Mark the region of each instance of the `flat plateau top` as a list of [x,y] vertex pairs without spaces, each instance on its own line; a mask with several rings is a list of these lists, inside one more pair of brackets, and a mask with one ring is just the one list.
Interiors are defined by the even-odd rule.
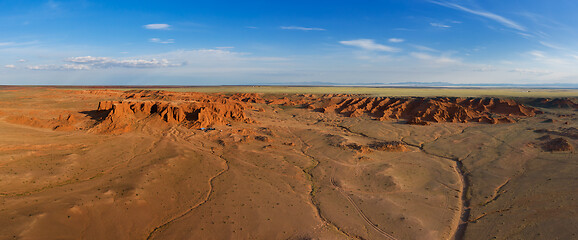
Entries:
[[409,97],[409,96],[420,97],[435,97],[439,96],[450,97],[517,97],[540,98],[578,97],[578,89],[548,88],[494,88],[470,87],[466,88],[458,87],[368,87],[346,86],[0,86],[0,89],[13,88],[24,88],[28,87],[41,88],[45,87],[65,89],[99,89],[122,90],[144,89],[151,90],[161,90],[177,92],[230,93],[254,93],[277,94],[364,94],[374,96]]
[[221,87],[198,87],[174,88],[162,89],[170,91],[187,91],[210,92],[235,92],[258,93],[280,93],[297,94],[301,93],[318,94],[366,94],[376,96],[406,96],[429,97],[441,96],[456,97],[482,97],[486,96],[501,97],[578,97],[578,89],[525,89],[503,88],[410,88],[356,87],[320,86],[309,87],[301,86],[297,87],[285,86],[223,86]]

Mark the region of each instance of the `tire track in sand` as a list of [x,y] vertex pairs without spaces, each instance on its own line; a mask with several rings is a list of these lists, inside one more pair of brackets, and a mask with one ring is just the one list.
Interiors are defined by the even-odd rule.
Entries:
[[342,188],[338,185],[333,177],[331,177],[330,180],[331,184],[344,196],[355,209],[364,221],[380,234],[390,240],[397,240],[397,238],[386,232],[377,226],[377,224],[373,223],[365,214],[347,193],[344,192]]
[[300,153],[311,160],[314,164],[313,166],[302,170],[307,176],[310,183],[311,188],[309,192],[309,200],[312,205],[315,209],[318,216],[324,224],[333,228],[342,234],[352,239],[361,239],[358,237],[353,235],[346,232],[328,219],[324,216],[322,214],[319,204],[315,199],[315,182],[312,173],[315,168],[321,163],[311,155],[307,153],[307,149],[311,148],[311,145],[307,144],[302,138],[298,136],[293,132],[291,133],[298,138],[302,146],[300,150]]

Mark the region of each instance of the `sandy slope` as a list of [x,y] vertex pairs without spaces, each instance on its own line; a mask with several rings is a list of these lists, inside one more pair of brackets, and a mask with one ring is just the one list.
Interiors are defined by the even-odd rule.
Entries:
[[[544,145],[549,139],[562,138],[574,147],[578,144],[574,129],[578,126],[574,108],[540,108],[543,114],[525,116],[507,115],[513,123],[496,124],[472,123],[432,123],[426,126],[405,124],[406,119],[387,118],[377,122],[370,109],[358,116],[350,117],[342,112],[325,112],[314,110],[332,103],[312,96],[235,96],[223,102],[218,95],[192,95],[84,90],[70,91],[40,88],[0,89],[0,227],[0,239],[358,239],[567,239],[576,238],[578,223],[576,181],[577,155],[572,151],[550,152]],[[160,102],[174,113],[176,121],[167,121],[167,111],[131,110],[140,101]],[[97,107],[101,101],[132,102],[113,114],[113,105],[99,113]],[[208,110],[235,102],[236,107],[216,114]],[[401,148],[371,148],[377,143],[400,143]],[[477,113],[468,116],[503,119],[499,113]],[[215,127],[210,131],[196,130],[201,126]],[[531,108],[516,107],[524,112]]]

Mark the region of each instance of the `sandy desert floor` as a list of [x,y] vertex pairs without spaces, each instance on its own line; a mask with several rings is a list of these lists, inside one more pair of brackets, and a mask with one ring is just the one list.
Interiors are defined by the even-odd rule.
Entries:
[[411,239],[578,239],[578,153],[578,106],[576,98],[538,99],[526,98],[504,101],[497,99],[444,99],[371,98],[359,95],[259,94],[227,94],[156,91],[45,88],[41,87],[0,87],[0,239]]

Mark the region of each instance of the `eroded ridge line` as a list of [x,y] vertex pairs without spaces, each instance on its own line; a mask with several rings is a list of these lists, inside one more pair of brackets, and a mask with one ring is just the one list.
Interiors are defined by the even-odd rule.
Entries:
[[512,178],[508,178],[505,182],[498,186],[494,191],[491,198],[481,205],[486,206],[492,202],[498,199],[503,193],[507,192],[507,191],[503,189],[509,182],[511,179]]
[[332,176],[330,179],[331,184],[344,196],[355,209],[364,221],[380,234],[388,239],[393,240],[397,240],[395,237],[378,227],[377,224],[373,223],[365,214],[353,200],[348,194],[344,192],[341,188],[336,182]]
[[509,207],[505,209],[497,210],[490,212],[481,214],[481,215],[470,220],[469,222],[474,223],[475,223],[479,220],[487,216],[492,214],[505,212],[511,210],[512,206]]
[[[147,240],[153,239],[154,236],[156,232],[162,231],[163,228],[165,228],[172,223],[182,218],[191,212],[195,209],[206,203],[210,198],[213,192],[213,180],[220,176],[230,169],[229,164],[229,163],[221,154],[217,156],[223,160],[225,164],[225,168],[209,179],[208,183],[209,185],[209,189],[204,199],[181,214],[154,228],[148,235]],[[210,150],[213,154],[215,153],[213,149]]]

